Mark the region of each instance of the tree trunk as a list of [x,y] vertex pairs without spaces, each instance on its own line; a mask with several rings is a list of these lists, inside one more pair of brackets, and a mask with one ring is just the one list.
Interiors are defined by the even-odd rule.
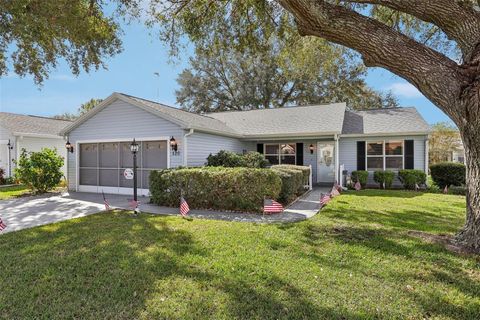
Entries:
[[[467,212],[465,225],[457,236],[457,241],[462,245],[476,252],[480,252],[480,117],[478,95],[474,99],[476,107],[472,108],[468,108],[470,112],[468,124],[460,128],[465,151],[465,157],[467,170],[466,177],[467,196],[466,201]],[[475,110],[476,112],[471,112]]]

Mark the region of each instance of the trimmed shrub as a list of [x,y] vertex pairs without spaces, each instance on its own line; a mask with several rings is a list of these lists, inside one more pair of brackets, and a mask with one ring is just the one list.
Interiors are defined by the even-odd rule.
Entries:
[[150,175],[150,186],[151,200],[153,204],[175,207],[179,206],[179,199],[182,194],[192,209],[208,209],[229,210],[249,212],[262,212],[264,196],[278,199],[282,185],[282,180],[275,171],[268,169],[240,168],[208,167],[198,168],[168,169],[157,171],[152,171]]
[[222,150],[215,154],[211,154],[207,157],[207,161],[206,165],[208,166],[212,166],[217,167],[215,166],[232,167],[242,167],[243,165],[243,161],[242,156],[238,154],[233,152]]
[[15,170],[15,176],[17,180],[31,188],[34,191],[42,193],[55,188],[60,182],[63,176],[61,169],[64,161],[62,157],[58,155],[55,149],[44,148],[39,152],[28,152],[23,148],[19,160],[16,161],[17,167]]
[[309,166],[291,165],[284,164],[282,165],[275,165],[270,168],[275,169],[290,169],[299,170],[302,172],[303,178],[303,186],[308,184],[309,183],[310,173],[310,168]]
[[374,181],[380,184],[380,188],[386,188],[388,189],[392,187],[393,182],[395,175],[396,174],[392,171],[387,170],[383,171],[375,171],[374,174]]
[[400,170],[398,174],[399,178],[399,179],[402,183],[405,189],[414,189],[416,184],[421,185],[425,184],[427,176],[426,175],[422,170],[406,169],[404,170]]
[[239,167],[262,168],[266,168],[269,164],[268,160],[264,156],[264,155],[257,152],[248,152],[242,155],[228,151],[222,150],[215,154],[211,154],[207,157],[207,161],[206,165],[208,166]]
[[356,170],[358,171],[352,171],[351,176],[353,184],[354,182],[355,184],[358,180],[363,188],[365,188],[367,184],[368,176],[368,171],[360,170]]
[[0,168],[0,185],[2,185],[6,184],[5,173],[4,169],[2,168]]
[[295,169],[291,169],[274,167],[271,170],[279,175],[282,181],[281,189],[278,200],[284,204],[288,204],[296,198],[296,196],[301,194],[304,192],[303,185],[303,174],[301,170]]
[[445,162],[432,165],[430,168],[432,179],[438,187],[439,186],[442,190],[446,186],[460,186],[465,184],[466,176],[466,169],[465,165],[460,163]]
[[242,163],[244,167],[257,168],[265,168],[270,164],[268,160],[266,159],[264,155],[258,152],[248,152],[241,156],[242,160]]
[[466,195],[466,187],[464,186],[453,186],[448,188],[448,194],[459,195]]

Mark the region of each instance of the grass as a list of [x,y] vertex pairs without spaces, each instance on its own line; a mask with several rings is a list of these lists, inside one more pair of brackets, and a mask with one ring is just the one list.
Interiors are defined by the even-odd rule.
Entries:
[[394,191],[368,191],[348,192],[334,199],[319,215],[310,220],[296,224],[268,225],[202,220],[189,221],[178,217],[167,217],[142,214],[137,219],[124,212],[104,213],[0,236],[0,273],[2,278],[0,293],[0,318],[18,318],[147,319],[429,319],[480,319],[480,261],[478,257],[455,254],[438,245],[410,235],[409,231],[414,230],[436,234],[452,234],[460,228],[464,220],[465,198],[460,196]]
[[19,186],[0,187],[0,200],[4,200],[16,197],[22,196],[31,192],[31,191],[28,187],[21,185],[17,185]]

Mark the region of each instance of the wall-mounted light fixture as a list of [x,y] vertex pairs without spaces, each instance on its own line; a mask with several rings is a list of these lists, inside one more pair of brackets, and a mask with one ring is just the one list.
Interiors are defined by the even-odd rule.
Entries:
[[73,153],[74,152],[74,148],[72,144],[67,140],[67,142],[65,146],[67,150],[67,152]]
[[172,136],[169,141],[170,143],[170,148],[173,155],[177,155],[179,153],[178,150],[178,144],[174,137]]
[[313,144],[310,144],[309,149],[311,154],[315,153],[314,152],[314,148]]
[[14,146],[13,145],[10,141],[10,140],[9,138],[7,145],[7,146],[9,150],[13,150]]

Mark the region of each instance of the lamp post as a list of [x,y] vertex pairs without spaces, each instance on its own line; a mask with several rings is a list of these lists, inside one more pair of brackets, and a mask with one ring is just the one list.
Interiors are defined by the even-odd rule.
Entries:
[[138,143],[134,139],[130,145],[130,149],[133,155],[133,182],[134,186],[133,187],[135,208],[134,210],[136,214],[138,210],[137,188],[137,165],[136,158],[139,147]]

